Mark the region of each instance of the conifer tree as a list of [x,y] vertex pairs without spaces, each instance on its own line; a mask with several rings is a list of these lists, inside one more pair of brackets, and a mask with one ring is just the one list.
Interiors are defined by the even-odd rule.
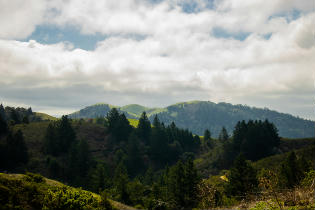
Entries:
[[137,133],[141,141],[142,141],[146,144],[150,143],[149,142],[150,137],[151,133],[151,124],[146,114],[146,112],[143,112],[140,117],[139,120],[139,121],[136,131],[137,129]]
[[252,167],[250,163],[247,162],[243,154],[240,154],[236,159],[234,163],[233,167],[230,171],[230,174],[228,178],[229,179],[229,183],[226,190],[230,195],[237,196],[243,196],[247,194],[256,190],[258,185],[257,174],[256,170]]
[[4,118],[0,115],[0,137],[8,132],[8,126]]
[[204,133],[204,140],[206,141],[210,141],[211,137],[211,134],[209,130],[207,128]]
[[222,127],[222,129],[219,135],[219,140],[222,141],[227,141],[229,137],[229,136],[225,127]]
[[127,189],[127,185],[129,181],[129,179],[126,167],[124,166],[123,162],[120,162],[116,168],[115,170],[114,181],[114,186],[116,190],[117,198],[120,201],[126,204],[129,204],[130,202],[129,194]]

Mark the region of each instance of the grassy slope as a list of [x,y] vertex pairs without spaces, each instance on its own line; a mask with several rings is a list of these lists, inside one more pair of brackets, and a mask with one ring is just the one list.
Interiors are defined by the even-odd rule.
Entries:
[[[44,178],[44,182],[42,183],[34,183],[29,181],[25,179],[26,175],[22,174],[8,174],[0,173],[0,188],[2,187],[9,188],[8,184],[9,184],[8,180],[18,180],[22,182],[21,187],[27,186],[28,185],[32,183],[33,184],[38,185],[39,188],[41,193],[45,194],[49,189],[53,189],[57,187],[65,187],[74,190],[78,190],[77,188],[71,187],[64,184],[55,180]],[[116,201],[110,200],[109,200],[112,206],[117,209],[134,210],[135,208],[125,205]],[[100,195],[87,191],[83,190],[83,192],[87,192],[92,194],[96,199],[101,200]]]
[[58,119],[58,118],[51,116],[45,113],[35,112],[34,111],[35,116],[39,117],[43,120],[49,120],[54,121]]

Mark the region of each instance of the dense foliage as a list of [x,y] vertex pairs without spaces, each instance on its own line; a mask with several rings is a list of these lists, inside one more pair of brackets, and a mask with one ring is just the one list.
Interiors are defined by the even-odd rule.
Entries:
[[[257,108],[244,105],[234,105],[227,103],[214,103],[207,101],[194,101],[190,102],[180,103],[163,108],[148,108],[138,105],[129,105],[122,107],[115,107],[124,113],[127,118],[131,118],[138,119],[144,110],[152,123],[156,113],[160,120],[167,125],[174,121],[179,128],[187,128],[196,134],[203,135],[204,130],[210,129],[213,137],[218,137],[222,127],[224,126],[229,134],[231,134],[236,123],[243,120],[247,121],[251,119],[264,121],[266,119],[273,123],[279,130],[280,136],[284,137],[293,138],[314,137],[315,135],[313,127],[314,123],[313,121],[307,120],[287,114],[281,113],[264,108]],[[110,110],[113,106],[106,104],[97,104],[83,109],[70,115],[70,118],[89,118],[104,117]]]
[[[60,120],[45,122],[32,122],[10,123],[0,115],[0,140],[1,170],[12,172],[23,172],[27,170],[43,174],[47,176],[97,193],[102,192],[103,196],[113,199],[140,209],[178,209],[205,208],[234,205],[249,196],[273,189],[278,190],[292,190],[311,182],[313,177],[311,160],[314,164],[315,149],[310,140],[280,140],[277,128],[267,120],[263,121],[238,121],[230,135],[225,127],[221,127],[219,137],[214,139],[211,128],[205,129],[203,138],[195,135],[187,129],[178,128],[174,121],[166,126],[155,114],[151,124],[147,113],[143,111],[135,128],[131,125],[125,114],[116,108],[112,108],[105,116],[90,120],[74,120],[63,115]],[[81,190],[74,191],[67,188],[48,189],[41,198],[37,197],[31,199],[40,199],[45,203],[36,204],[48,209],[69,208],[86,209],[99,207],[100,202],[95,202],[88,192]],[[34,182],[41,183],[41,177],[26,176]],[[106,210],[110,206],[106,200],[102,204]],[[293,153],[284,153],[295,149],[300,149]],[[270,156],[276,153],[282,157]],[[270,167],[274,164],[278,165],[274,168]],[[137,107],[137,112],[143,108]],[[132,110],[132,106],[127,109]]]

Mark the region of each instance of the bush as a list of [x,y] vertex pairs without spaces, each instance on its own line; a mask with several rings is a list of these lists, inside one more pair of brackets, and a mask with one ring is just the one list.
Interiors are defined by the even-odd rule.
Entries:
[[42,175],[38,174],[30,173],[31,172],[26,172],[26,174],[24,178],[24,180],[30,182],[41,183],[45,182],[45,181]]
[[55,190],[51,190],[49,189],[44,198],[43,209],[44,210],[58,210],[65,209],[69,210],[74,209],[72,210],[77,210],[96,209],[98,206],[98,199],[94,198],[92,193],[86,192],[80,189],[78,190],[73,189],[65,187],[61,187],[63,188],[58,188]]

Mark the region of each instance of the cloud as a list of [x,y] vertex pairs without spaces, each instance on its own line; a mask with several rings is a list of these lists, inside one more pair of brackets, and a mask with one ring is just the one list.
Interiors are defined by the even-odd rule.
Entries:
[[[71,43],[63,42],[49,45],[33,40],[23,42],[14,40],[0,40],[0,86],[0,100],[16,104],[29,104],[38,109],[62,113],[102,101],[119,105],[130,103],[140,103],[150,106],[162,106],[177,102],[196,99],[239,103],[272,108],[310,118],[312,109],[304,104],[312,104],[312,90],[314,85],[315,49],[315,40],[312,36],[313,31],[312,26],[315,14],[310,11],[309,1],[292,1],[278,0],[266,4],[266,1],[240,1],[228,0],[214,1],[211,7],[204,1],[180,1],[168,0],[155,3],[141,0],[107,1],[62,1],[57,0],[45,2],[45,9],[41,8],[37,14],[39,18],[37,22],[25,20],[25,25],[31,29],[42,22],[60,27],[74,26],[84,34],[105,34],[109,37],[98,43],[95,49],[91,51],[75,48]],[[216,27],[220,27],[230,33],[247,32],[247,37],[243,40],[214,36],[212,30]],[[186,13],[183,4],[191,4],[196,3],[193,12]],[[298,10],[302,15],[294,18],[290,16],[293,10]],[[7,37],[16,38],[16,35],[7,33]],[[270,36],[267,40],[265,34]]]
[[20,0],[12,0],[8,1],[0,1],[0,38],[5,39],[21,39],[25,38],[31,34],[35,29],[35,27],[43,22],[46,8],[46,1],[40,0],[26,0],[28,1]]

